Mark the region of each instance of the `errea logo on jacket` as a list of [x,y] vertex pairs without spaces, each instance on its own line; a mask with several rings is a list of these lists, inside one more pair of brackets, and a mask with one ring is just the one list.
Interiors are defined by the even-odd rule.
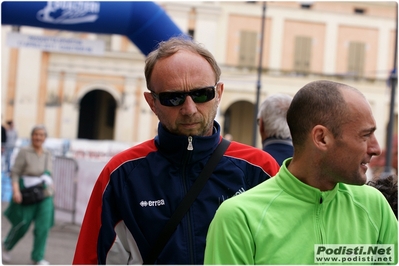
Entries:
[[141,207],[155,207],[165,205],[165,203],[164,199],[159,199],[161,200],[149,201],[141,201],[140,204]]
[[[219,205],[230,197],[228,196],[221,195],[219,198]],[[232,197],[236,196],[245,192],[246,191],[242,186]]]

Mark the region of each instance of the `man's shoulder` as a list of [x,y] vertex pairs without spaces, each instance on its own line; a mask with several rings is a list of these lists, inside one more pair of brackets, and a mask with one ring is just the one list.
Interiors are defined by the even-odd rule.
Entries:
[[227,151],[226,150],[226,155],[232,155],[240,157],[251,157],[255,155],[258,156],[265,158],[269,158],[273,159],[273,157],[268,153],[259,148],[254,147],[246,144],[234,141],[231,141],[231,143]]
[[153,140],[148,140],[141,143],[139,143],[116,154],[105,164],[104,169],[106,169],[111,172],[127,163],[136,163],[140,162],[141,159],[145,159],[148,155],[148,154],[157,150]]
[[[28,145],[26,146],[21,146],[19,150],[19,153],[35,153],[35,151],[32,146]],[[45,150],[47,149],[43,148],[44,151],[47,151]]]
[[365,184],[363,185],[352,185],[341,183],[339,185],[339,191],[348,195],[350,195],[354,201],[355,202],[362,205],[367,204],[368,206],[379,205],[381,200],[382,201],[386,201],[385,198],[381,192],[377,189],[371,186]]
[[272,175],[276,174],[279,168],[279,164],[277,162],[270,154],[266,152],[261,149],[250,146],[249,145],[233,141],[232,141],[229,147],[225,153],[225,157],[226,156],[234,158],[248,162],[251,164],[261,166],[271,172]]
[[226,200],[221,206],[229,211],[236,211],[245,213],[247,212],[256,213],[260,210],[265,209],[265,206],[278,202],[278,198],[282,195],[282,190],[276,182],[275,178],[271,178],[240,194]]
[[117,161],[132,160],[146,157],[149,153],[156,151],[157,151],[157,148],[155,144],[153,138],[152,140],[148,140],[137,144],[120,152],[112,157],[110,161]]
[[232,200],[232,204],[235,204],[242,205],[241,201],[250,202],[260,202],[267,203],[271,201],[273,199],[275,199],[277,194],[280,195],[282,191],[281,187],[276,183],[276,179],[274,177],[268,179],[261,183],[240,194],[228,199],[228,201]]
[[377,195],[381,193],[375,188],[371,186],[365,184],[363,185],[351,185],[349,184],[341,183],[339,184],[339,188],[341,191],[345,191],[353,193],[355,195],[364,195],[364,193],[370,193],[374,195]]

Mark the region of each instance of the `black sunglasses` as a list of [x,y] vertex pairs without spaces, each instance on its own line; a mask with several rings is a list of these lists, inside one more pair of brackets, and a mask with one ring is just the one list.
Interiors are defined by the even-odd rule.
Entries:
[[177,106],[182,105],[185,101],[185,100],[188,95],[192,98],[195,103],[203,103],[207,102],[211,100],[215,97],[215,91],[217,84],[213,85],[215,86],[211,86],[197,89],[189,91],[190,92],[162,92],[158,94],[152,91],[151,92],[154,98],[158,99],[162,105],[167,106]]

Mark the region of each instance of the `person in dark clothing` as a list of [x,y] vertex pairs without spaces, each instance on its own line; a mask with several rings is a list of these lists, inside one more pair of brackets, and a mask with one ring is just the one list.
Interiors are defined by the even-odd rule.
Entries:
[[291,96],[284,94],[275,94],[266,98],[260,107],[258,115],[258,124],[263,146],[263,150],[267,152],[274,157],[281,167],[284,160],[293,156],[293,146],[289,128],[286,119],[287,111],[292,100]]
[[7,139],[6,129],[2,124],[1,129],[1,160],[2,164],[1,165],[2,171],[5,171],[6,167],[6,163],[5,152],[6,143]]
[[3,153],[5,146],[5,144],[7,140],[6,128],[2,125],[1,128],[1,143],[2,153]]
[[[146,101],[159,120],[157,136],[122,152],[113,157],[100,174],[94,187],[88,204],[76,247],[73,264],[147,264],[153,247],[158,243],[157,239],[179,204],[197,179],[222,139],[220,126],[215,119],[225,86],[220,80],[221,71],[212,54],[201,45],[191,40],[179,38],[173,38],[160,44],[146,59],[145,74],[148,91],[143,93]],[[155,264],[203,264],[206,235],[210,223],[217,209],[222,202],[252,188],[275,175],[280,167],[273,157],[259,149],[232,140],[229,146],[205,183],[205,185],[179,223],[155,260]]]

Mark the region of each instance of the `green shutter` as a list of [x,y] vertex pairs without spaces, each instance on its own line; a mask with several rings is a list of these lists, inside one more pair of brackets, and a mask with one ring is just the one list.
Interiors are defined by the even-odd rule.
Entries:
[[347,70],[349,75],[353,75],[355,77],[362,77],[364,72],[365,54],[365,44],[360,42],[350,42],[349,46],[348,57],[348,68]]
[[295,38],[294,57],[294,62],[293,67],[294,71],[301,73],[307,73],[310,71],[311,49],[312,40],[310,37],[302,36],[298,36]]
[[257,32],[247,31],[241,31],[240,33],[240,37],[239,58],[239,66],[250,67],[254,67],[256,64],[256,58],[257,50],[256,52],[257,44]]

